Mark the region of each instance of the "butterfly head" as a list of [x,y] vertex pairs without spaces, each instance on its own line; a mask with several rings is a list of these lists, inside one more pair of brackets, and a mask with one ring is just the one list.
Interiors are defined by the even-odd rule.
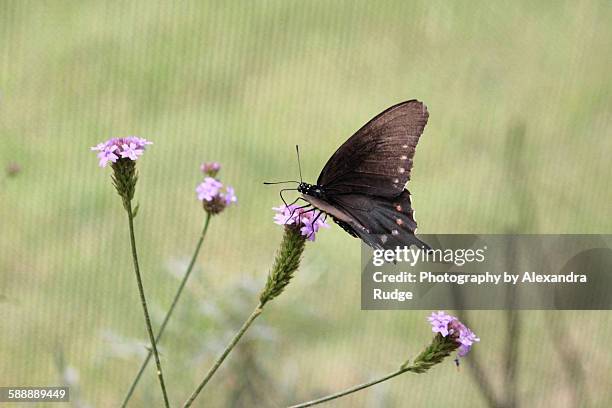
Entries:
[[324,196],[324,192],[321,186],[309,184],[304,182],[300,182],[297,187],[297,191],[303,194],[311,196],[318,198],[322,198]]

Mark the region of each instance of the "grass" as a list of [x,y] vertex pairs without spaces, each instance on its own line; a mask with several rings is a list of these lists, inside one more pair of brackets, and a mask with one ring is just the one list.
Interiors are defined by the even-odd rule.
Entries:
[[[191,286],[161,349],[171,400],[183,401],[208,367],[220,336],[231,333],[241,319],[227,320],[227,315],[246,315],[257,298],[236,288],[248,280],[254,292],[263,285],[282,232],[271,221],[271,207],[278,204],[277,189],[261,186],[262,181],[297,177],[293,145],[300,143],[305,180],[313,181],[333,150],[369,118],[396,102],[417,97],[428,105],[431,117],[417,151],[411,188],[421,233],[503,233],[527,216],[517,208],[517,190],[534,196],[528,210],[538,223],[520,226],[524,233],[605,233],[612,230],[610,174],[612,85],[609,73],[612,9],[608,2],[403,2],[287,1],[207,3],[73,2],[4,1],[0,3],[0,165],[18,162],[24,170],[15,178],[3,181],[0,193],[0,307],[4,314],[0,322],[0,385],[52,385],[59,381],[53,358],[61,348],[69,365],[79,370],[82,399],[96,406],[117,405],[140,361],[135,355],[116,353],[146,339],[130,264],[127,226],[108,171],[98,169],[89,147],[110,136],[136,134],[156,142],[138,165],[141,176],[136,199],[142,205],[135,224],[144,282],[155,321],[158,325],[178,282],[169,272],[188,259],[204,216],[195,199],[199,162],[212,158],[225,164],[220,178],[236,187],[241,204],[214,220]],[[360,312],[359,307],[359,243],[334,227],[306,248],[306,259],[286,293],[271,305],[260,323],[267,329],[253,335],[257,358],[241,360],[265,372],[266,406],[294,402],[356,383],[394,369],[430,340],[422,312]],[[519,396],[531,406],[571,406],[573,384],[558,353],[541,344],[551,320],[563,320],[582,351],[592,407],[609,400],[610,352],[598,340],[612,335],[612,317],[607,312],[525,312],[519,369]],[[407,376],[339,402],[335,406],[464,405],[485,404],[471,377],[444,366],[423,377]],[[503,390],[500,351],[504,333],[500,312],[474,312],[470,322],[483,341],[475,351],[486,364],[497,387]],[[519,178],[507,168],[507,135],[516,124],[525,125],[524,167]],[[212,406],[224,406],[237,368],[228,365],[210,385]],[[160,404],[153,371],[143,383],[134,405]]]

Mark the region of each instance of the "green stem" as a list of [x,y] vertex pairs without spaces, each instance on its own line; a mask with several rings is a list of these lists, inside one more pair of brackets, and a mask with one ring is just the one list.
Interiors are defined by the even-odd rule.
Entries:
[[124,202],[128,216],[130,235],[132,254],[134,266],[139,292],[141,302],[143,310],[147,329],[151,345],[157,368],[157,374],[164,399],[165,407],[169,408],[169,403],[163,376],[162,369],[157,349],[149,314],[143,286],[139,266],[136,247],[133,223],[133,217],[131,201]]
[[344,396],[375,385],[395,377],[406,372],[412,372],[418,374],[426,372],[435,365],[441,363],[443,359],[449,356],[451,352],[457,349],[459,345],[451,336],[444,337],[438,333],[433,339],[430,345],[423,350],[410,365],[407,360],[398,370],[378,379],[373,380],[347,389],[324,397],[288,407],[291,408],[297,408],[308,407],[339,398]]
[[[208,213],[199,239],[187,269],[181,281],[177,291],[174,297],[171,305],[161,325],[158,333],[155,339],[155,343],[159,344],[165,329],[175,308],[192,271],[207,232],[212,215]],[[152,352],[150,349],[131,385],[120,407],[125,408],[133,394],[133,393],[152,357]]]
[[300,408],[313,406],[345,396],[380,383],[395,377],[404,373],[411,370],[410,366],[406,368],[402,368],[396,371],[374,380],[364,383],[358,385],[333,394],[324,397],[299,404],[292,406],[288,408]]
[[253,322],[262,312],[265,304],[281,294],[290,281],[294,272],[299,268],[300,259],[304,249],[305,239],[294,225],[285,230],[281,244],[264,288],[260,295],[259,304],[245,322],[208,372],[203,380],[185,403],[183,408],[190,407],[199,394],[209,381],[238,342]]
[[199,394],[212,377],[235,346],[253,322],[263,311],[261,303],[255,309],[242,326],[231,341],[226,347],[222,353],[217,359],[214,364],[208,372],[203,380],[183,406],[183,408],[190,407]]

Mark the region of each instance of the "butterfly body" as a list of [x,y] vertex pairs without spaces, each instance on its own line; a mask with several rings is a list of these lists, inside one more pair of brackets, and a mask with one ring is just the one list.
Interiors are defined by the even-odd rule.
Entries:
[[429,248],[426,244],[415,237],[416,225],[409,192],[405,186],[410,177],[415,149],[428,119],[428,113],[424,104],[415,99],[392,106],[372,119],[339,147],[326,164],[320,174],[316,184],[300,183],[297,189],[308,203],[327,214],[348,233],[363,240],[367,244],[378,249],[390,249],[399,246],[415,245]]
[[337,206],[333,205],[326,196],[325,191],[321,186],[304,183],[300,183],[297,190],[302,193],[303,199],[321,211],[331,216],[335,223],[342,227],[347,232],[354,237],[358,237],[355,228],[362,230],[367,233],[367,229],[362,225],[357,222],[346,212]]

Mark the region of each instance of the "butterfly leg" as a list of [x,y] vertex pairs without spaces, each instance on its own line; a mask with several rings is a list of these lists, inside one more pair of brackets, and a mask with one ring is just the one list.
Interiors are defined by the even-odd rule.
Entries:
[[[293,209],[290,214],[289,218],[290,220],[293,216],[295,212],[295,211],[303,209],[308,207],[312,204],[308,203],[306,205],[300,206]],[[305,213],[313,210],[308,210],[300,213]],[[299,197],[298,199],[300,199]],[[313,208],[314,210],[314,207]]]
[[301,212],[301,215],[311,212],[313,212],[317,210],[315,207],[312,208],[305,211]]
[[[314,233],[314,226],[316,222],[321,216],[321,215],[325,215],[324,221],[324,223],[327,217],[327,214],[321,211],[315,216],[311,224],[313,225],[313,230],[310,235],[306,238],[309,239]],[[313,211],[317,209],[313,207],[311,210],[307,210],[309,211]]]
[[289,207],[288,206],[282,194],[282,193],[286,190],[282,189],[279,191],[279,195],[281,199],[285,206],[285,207]]
[[307,202],[306,200],[305,200],[301,197],[297,197],[296,199],[289,204],[289,206],[294,204],[298,202],[300,200]]
[[289,207],[289,205],[293,204],[298,200],[296,200],[292,203],[288,205],[283,196],[283,191],[297,191],[297,188],[283,188],[280,192],[279,190],[278,195],[280,195],[281,199],[285,205],[285,207]]
[[[301,215],[311,212],[313,212],[317,210],[316,206],[311,208],[305,211],[301,211],[300,214]],[[291,214],[290,219],[295,211],[296,210],[301,209],[310,206],[310,203],[308,203],[308,204],[301,207],[298,207],[294,209],[294,210]],[[315,221],[320,216],[322,212],[320,212],[315,219]],[[313,222],[314,224],[314,221]]]

